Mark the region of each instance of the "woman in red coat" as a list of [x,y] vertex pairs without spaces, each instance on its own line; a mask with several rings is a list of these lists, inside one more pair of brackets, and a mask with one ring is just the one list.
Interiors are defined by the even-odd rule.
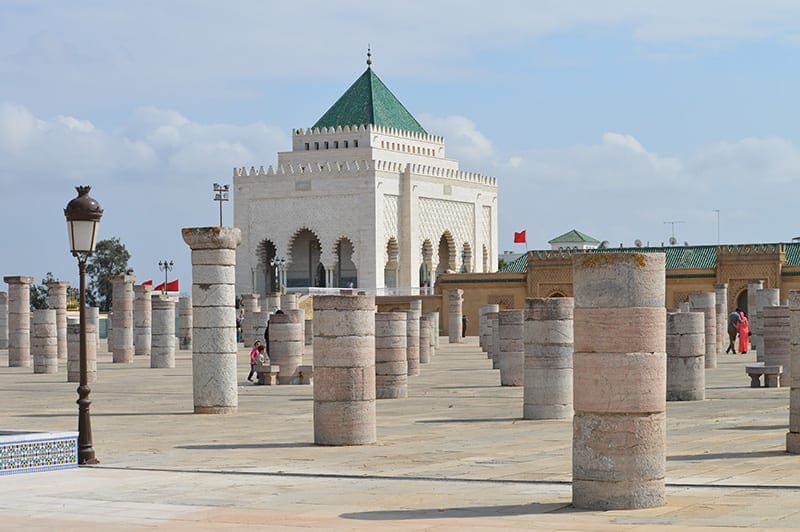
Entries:
[[739,336],[739,344],[738,349],[740,354],[747,353],[749,345],[749,322],[744,312],[740,311],[739,313],[741,318],[741,320],[737,327]]

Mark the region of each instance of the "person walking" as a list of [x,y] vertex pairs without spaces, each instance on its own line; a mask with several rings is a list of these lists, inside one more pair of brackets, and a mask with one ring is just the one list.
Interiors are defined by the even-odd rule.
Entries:
[[253,382],[252,378],[256,372],[257,359],[259,352],[259,348],[263,347],[260,341],[256,340],[253,345],[253,348],[250,353],[250,371],[247,378],[248,382]]
[[729,337],[729,345],[726,350],[726,354],[732,353],[736,355],[736,350],[735,343],[738,332],[738,327],[741,320],[741,314],[740,316],[741,309],[737,308],[729,315],[727,329]]
[[750,334],[749,329],[749,321],[744,311],[739,311],[740,317],[741,318],[738,327],[739,345],[738,345],[740,354],[744,354],[748,352],[749,346],[749,338]]
[[462,338],[466,337],[466,333],[468,320],[466,315],[462,315]]

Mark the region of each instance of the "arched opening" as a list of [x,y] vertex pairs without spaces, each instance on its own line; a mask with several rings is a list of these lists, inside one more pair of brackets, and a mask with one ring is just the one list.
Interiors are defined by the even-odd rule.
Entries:
[[556,291],[547,296],[549,298],[554,298],[558,297],[561,298],[566,297],[564,294],[558,291]]
[[256,272],[252,272],[254,280],[254,293],[266,294],[266,293],[279,291],[278,282],[278,276],[276,270],[271,266],[271,262],[276,256],[276,247],[272,241],[265,239],[257,247],[258,266]]
[[358,286],[357,272],[357,268],[352,260],[354,249],[352,242],[347,238],[341,238],[336,244],[335,250],[337,257],[337,262],[335,268],[335,272],[336,286],[353,288]]
[[484,244],[482,247],[482,266],[483,266],[482,270],[485,274],[486,273],[490,271],[489,266],[489,256],[487,248]]
[[319,284],[318,267],[322,265],[320,261],[321,253],[321,245],[316,235],[308,229],[301,229],[293,237],[290,247],[291,260],[286,267],[286,287],[301,287],[324,286],[324,272],[322,278],[323,283]]
[[399,266],[399,245],[395,237],[390,237],[386,246],[387,260],[384,269],[384,284],[386,288],[395,288],[398,286]]
[[433,247],[430,241],[427,239],[423,242],[421,250],[422,258],[419,271],[420,287],[425,289],[432,287],[432,267]]
[[449,231],[445,231],[440,238],[438,248],[438,262],[436,270],[437,276],[443,273],[456,271],[456,258],[455,247],[452,236]]
[[745,313],[749,318],[748,305],[747,307],[748,294],[747,289],[743,289],[739,294],[736,299],[736,307],[745,312]]
[[462,247],[461,256],[461,272],[466,273],[471,273],[473,269],[472,266],[472,250],[470,245],[468,242],[464,242]]

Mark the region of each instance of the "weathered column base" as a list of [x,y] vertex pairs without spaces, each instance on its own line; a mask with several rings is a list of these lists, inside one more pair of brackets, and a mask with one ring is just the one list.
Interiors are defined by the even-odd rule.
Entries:
[[211,406],[194,406],[194,413],[199,414],[236,414],[238,411],[238,407],[227,407],[221,406],[217,407]]

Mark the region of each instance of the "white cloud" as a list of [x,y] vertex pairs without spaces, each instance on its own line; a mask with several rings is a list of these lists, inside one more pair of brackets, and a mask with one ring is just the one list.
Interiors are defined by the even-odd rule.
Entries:
[[459,160],[469,164],[479,161],[490,159],[494,156],[494,149],[490,140],[478,130],[476,124],[471,120],[462,116],[456,116],[438,117],[427,114],[420,114],[419,119],[429,133],[436,135],[444,136],[446,140],[446,154],[448,158]]
[[[71,197],[73,184],[93,185],[92,193],[106,210],[100,229],[103,237],[120,236],[133,256],[133,266],[146,277],[165,253],[176,262],[175,275],[189,278],[188,250],[180,239],[180,227],[216,224],[216,207],[211,200],[211,183],[216,182],[230,183],[234,166],[272,164],[276,152],[291,145],[289,134],[260,122],[242,125],[197,123],[172,110],[145,108],[135,111],[129,123],[111,131],[106,131],[79,117],[59,116],[51,120],[38,118],[24,106],[0,101],[0,183],[7,192],[2,215],[2,222],[10,228],[17,220],[25,220],[25,231],[7,231],[4,245],[16,251],[13,257],[5,257],[2,266],[6,273],[33,274],[38,280],[48,271],[68,279],[74,272],[74,260],[67,254],[36,251],[64,249],[63,207]],[[231,208],[225,205],[226,223],[230,223]]]

